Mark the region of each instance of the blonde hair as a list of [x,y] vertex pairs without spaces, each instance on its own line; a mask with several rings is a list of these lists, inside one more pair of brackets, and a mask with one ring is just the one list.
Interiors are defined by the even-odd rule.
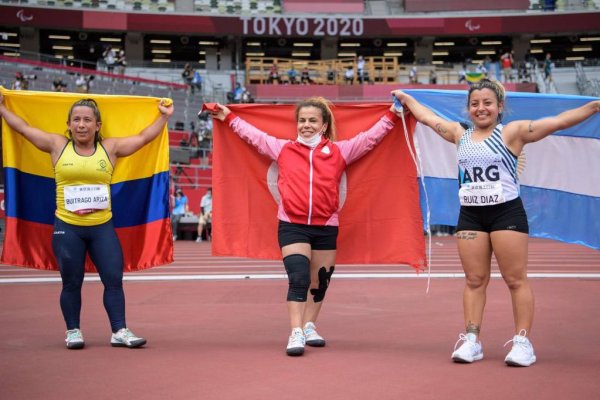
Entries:
[[324,137],[331,141],[334,141],[336,136],[335,122],[333,114],[331,110],[332,105],[330,101],[322,97],[317,96],[315,97],[311,97],[300,102],[296,106],[295,113],[295,117],[297,121],[299,116],[299,111],[303,108],[309,107],[313,107],[317,108],[321,111],[324,124],[327,124],[327,127],[324,133],[323,132]]
[[[497,100],[499,104],[505,102],[505,89],[501,83],[496,80],[492,80],[485,78],[471,85],[468,92],[467,107],[468,108],[470,103],[471,93],[476,90],[489,89],[495,93]],[[499,123],[502,119],[503,113],[499,113],[498,118]]]

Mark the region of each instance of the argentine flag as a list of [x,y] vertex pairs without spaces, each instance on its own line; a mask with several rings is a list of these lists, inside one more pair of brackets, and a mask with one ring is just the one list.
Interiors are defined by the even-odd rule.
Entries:
[[[542,140],[525,146],[526,164],[524,172],[520,175],[521,195],[528,217],[530,228],[530,236],[580,244],[600,250],[600,115],[595,115],[585,121],[566,130],[558,131]],[[456,151],[456,146],[442,139],[431,129],[417,122],[415,132],[422,161],[422,169],[429,201],[432,224],[456,225],[459,211]],[[578,96],[507,92],[503,124],[516,120],[534,120],[556,115],[569,109],[576,108],[597,98]],[[419,90],[406,90],[410,95],[445,119],[468,123],[467,91]],[[425,213],[424,196],[421,196],[422,209]]]

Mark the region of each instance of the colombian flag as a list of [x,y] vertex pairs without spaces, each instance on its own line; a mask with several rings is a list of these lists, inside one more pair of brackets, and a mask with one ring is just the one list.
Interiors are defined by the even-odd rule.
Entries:
[[[416,167],[410,155],[401,122],[399,122],[377,147],[347,168],[347,196],[340,214],[337,261],[341,263],[360,264],[408,264],[418,269],[425,267],[425,246]],[[273,184],[271,160],[259,154],[256,149],[241,139],[224,123],[215,120],[213,138],[214,142],[213,175],[213,255],[274,259],[281,259],[277,238],[277,205],[269,189],[269,180]],[[293,105],[267,105],[245,104],[229,106],[234,113],[270,135],[294,140],[297,136]],[[335,105],[333,109],[337,130],[337,140],[348,139],[369,128],[385,114],[390,104],[369,104],[365,105]],[[415,121],[408,121],[412,127]]]
[[[111,186],[113,221],[124,252],[124,267],[126,271],[140,270],[173,262],[173,247],[169,211],[169,172],[168,131],[166,125],[164,130],[158,137],[131,156],[118,159],[113,175]],[[58,269],[51,246],[56,200],[54,174],[50,156],[36,148],[21,135],[12,131],[3,120],[2,130],[6,215],[6,230],[1,263],[50,270]],[[72,104],[79,99],[91,97],[98,103],[102,118],[101,136],[106,137],[124,137],[136,134],[155,120],[159,112],[157,105],[160,99],[155,98],[128,96],[90,95],[63,93],[3,90],[5,106],[25,120],[30,125],[48,132],[66,133],[68,112]],[[88,257],[86,271],[93,271],[94,267]]]

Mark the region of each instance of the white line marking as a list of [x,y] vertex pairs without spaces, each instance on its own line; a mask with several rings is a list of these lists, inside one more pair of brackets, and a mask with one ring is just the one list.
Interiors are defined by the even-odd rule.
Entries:
[[[140,274],[138,275],[128,275],[124,276],[124,281],[177,281],[200,280],[214,281],[217,280],[239,280],[254,279],[258,280],[273,279],[287,279],[285,274],[229,274],[207,275],[150,275]],[[423,273],[418,275],[415,273],[382,273],[378,274],[366,273],[340,273],[333,276],[336,279],[376,279],[384,278],[407,279],[427,279],[427,275]],[[529,273],[528,278],[556,278],[579,279],[600,279],[600,273]],[[57,283],[61,282],[61,277],[31,277],[29,278],[0,278],[0,284],[21,283]],[[464,273],[432,273],[430,278],[464,278]],[[83,279],[88,282],[96,282],[100,281],[99,276],[90,276]],[[491,278],[501,278],[500,273],[492,273]]]

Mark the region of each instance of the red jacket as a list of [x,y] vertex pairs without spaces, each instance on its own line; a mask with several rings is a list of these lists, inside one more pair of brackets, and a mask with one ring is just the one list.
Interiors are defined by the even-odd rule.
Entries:
[[[233,114],[229,114],[225,120],[239,136],[257,148],[259,152],[274,161],[278,170],[277,193],[273,193],[278,205],[278,218],[283,221],[309,225],[339,225],[338,215],[345,197],[345,182],[342,178],[346,167],[374,148],[390,130],[398,119],[396,115],[388,111],[383,117],[368,130],[360,133],[348,140],[332,142],[325,138],[313,149],[296,141],[276,138],[267,134]],[[340,193],[340,182],[343,187]]]

